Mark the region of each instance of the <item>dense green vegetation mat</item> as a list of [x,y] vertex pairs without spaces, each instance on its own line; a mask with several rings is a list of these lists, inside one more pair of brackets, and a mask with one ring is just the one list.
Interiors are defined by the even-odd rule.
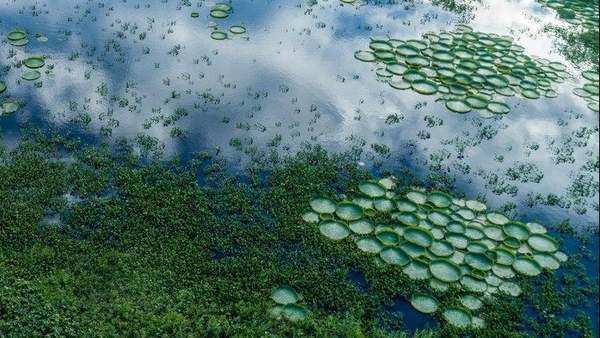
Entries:
[[[84,146],[68,137],[31,130],[13,149],[0,149],[0,337],[253,337],[257,336],[378,337],[409,335],[400,312],[391,311],[394,301],[407,301],[429,288],[427,281],[409,279],[398,265],[377,265],[372,254],[356,249],[356,245],[350,238],[334,242],[319,232],[318,226],[303,221],[302,215],[315,195],[332,196],[355,188],[359,182],[373,177],[359,166],[353,153],[329,154],[317,146],[307,145],[295,155],[254,154],[242,173],[229,173],[224,158],[201,152],[182,164],[177,160],[161,162],[140,158],[125,140],[116,146]],[[516,277],[522,291],[518,298],[500,292],[492,298],[482,297],[485,328],[458,328],[448,324],[439,312],[432,315],[439,323],[416,333],[420,337],[472,337],[591,336],[592,320],[583,310],[598,305],[597,278],[591,279],[583,263],[595,256],[586,247],[589,234],[576,233],[568,222],[546,226],[566,249],[569,259],[556,271],[545,270],[535,277]],[[451,288],[443,293],[430,292],[443,306],[452,307],[460,301],[459,290]],[[409,176],[393,172],[381,172],[398,176],[398,194],[408,191],[410,186],[432,187]],[[446,192],[460,196],[448,186]]]

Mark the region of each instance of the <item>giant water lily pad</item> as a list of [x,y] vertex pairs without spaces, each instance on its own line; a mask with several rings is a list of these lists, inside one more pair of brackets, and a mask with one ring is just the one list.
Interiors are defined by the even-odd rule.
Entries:
[[360,181],[358,186],[360,191],[366,195],[372,197],[380,197],[385,195],[387,190],[383,185],[376,181],[372,180],[368,180],[364,181]]
[[463,328],[468,327],[472,325],[472,315],[466,309],[459,307],[448,307],[443,312],[443,316],[448,322],[450,324],[454,326]]
[[282,304],[283,305],[287,304],[296,303],[299,299],[299,297],[295,290],[289,285],[283,285],[273,290],[271,294],[271,298],[278,304]]
[[34,69],[42,67],[45,65],[45,61],[43,57],[37,56],[32,56],[34,57],[30,57],[25,60],[24,63],[26,67]]
[[542,267],[538,262],[531,258],[522,256],[516,258],[512,265],[515,271],[521,274],[528,276],[536,276],[542,272]]
[[547,235],[543,234],[532,234],[527,240],[527,242],[531,248],[537,251],[542,252],[553,252],[557,251],[558,247],[557,243],[554,239]]
[[343,220],[349,221],[361,219],[363,215],[363,209],[358,205],[352,202],[345,201],[337,204],[337,207],[335,211],[336,215]]
[[16,102],[12,101],[5,101],[2,105],[2,109],[6,115],[7,114],[13,113],[18,110],[19,106],[20,105]]
[[21,78],[25,80],[32,81],[40,78],[41,74],[39,71],[35,70],[31,70],[31,71],[24,72],[21,76]]
[[449,260],[445,259],[437,259],[430,262],[429,267],[430,271],[433,276],[439,280],[450,283],[458,281],[462,275],[461,270],[458,265]]
[[295,322],[305,320],[308,315],[308,311],[304,306],[296,304],[287,304],[283,306],[282,313],[283,317],[291,321]]
[[417,294],[412,297],[410,301],[411,305],[419,312],[428,314],[433,313],[438,310],[438,302],[436,298],[432,296],[425,294]]
[[323,213],[333,213],[336,211],[337,207],[337,203],[331,199],[326,197],[315,197],[310,201],[310,205],[313,210],[314,211],[320,214]]
[[386,263],[395,265],[399,265],[403,266],[409,263],[411,259],[401,248],[393,247],[385,247],[379,252],[380,256]]
[[434,238],[430,231],[422,228],[416,227],[408,227],[404,232],[404,236],[406,240],[414,244],[424,247],[429,247],[433,242]]
[[339,221],[331,220],[325,220],[320,222],[319,227],[321,233],[327,237],[334,240],[340,240],[345,238],[350,235],[350,231],[346,224]]

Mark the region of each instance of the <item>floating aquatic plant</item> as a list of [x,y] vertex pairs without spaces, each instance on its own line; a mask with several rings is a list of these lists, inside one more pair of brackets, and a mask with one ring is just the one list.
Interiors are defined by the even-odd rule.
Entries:
[[377,68],[375,72],[379,80],[386,82],[393,88],[400,90],[410,89],[422,95],[438,95],[448,109],[457,113],[468,113],[475,108],[485,118],[507,113],[511,110],[502,98],[518,95],[528,99],[536,99],[542,97],[557,97],[556,89],[551,85],[570,77],[563,64],[536,57],[531,57],[524,54],[524,48],[514,43],[512,37],[473,31],[471,27],[459,23],[453,32],[425,33],[421,40],[415,39],[403,40],[382,36],[372,36],[368,50],[359,50],[354,53],[355,58],[364,62],[375,62]]
[[20,29],[16,29],[8,33],[7,38],[9,43],[14,46],[22,46],[28,43],[29,41],[27,35],[27,33],[23,30]]
[[599,6],[597,1],[573,0],[566,1],[544,0],[537,0],[544,6],[554,9],[557,13],[559,18],[572,25],[580,25],[586,28],[598,29],[599,25],[598,17],[599,15]]
[[599,92],[600,94],[599,85],[599,73],[592,70],[588,70],[581,73],[586,82],[582,87],[574,88],[572,93],[577,96],[582,97],[587,103],[587,107],[595,112],[599,112]]
[[[449,323],[456,326],[484,326],[483,320],[472,313],[484,311],[480,295],[491,296],[499,291],[517,297],[521,292],[520,286],[511,280],[519,275],[527,277],[537,276],[544,270],[556,270],[567,259],[565,254],[559,251],[557,242],[547,234],[544,226],[534,222],[525,223],[511,219],[502,212],[489,210],[484,203],[476,200],[457,199],[444,192],[413,189],[401,195],[396,194],[394,181],[390,179],[377,180],[366,180],[359,182],[357,192],[339,201],[321,195],[310,200],[310,210],[305,212],[303,218],[306,222],[316,224],[323,235],[335,241],[352,240],[360,251],[375,255],[379,263],[399,266],[410,279],[427,280],[432,288],[443,291],[453,285],[461,290],[460,302],[464,307],[449,307],[441,310],[443,318]],[[412,297],[411,302],[414,308],[423,313],[432,313],[438,311],[438,301],[432,296],[422,292]]]
[[271,298],[276,304],[270,310],[271,316],[278,319],[284,318],[291,321],[300,321],[305,319],[308,315],[308,310],[303,305],[295,304],[302,299],[290,285],[282,285],[271,292]]

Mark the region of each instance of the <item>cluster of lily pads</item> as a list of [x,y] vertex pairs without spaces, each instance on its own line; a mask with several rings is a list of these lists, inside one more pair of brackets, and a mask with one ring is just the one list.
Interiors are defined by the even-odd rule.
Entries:
[[[500,212],[487,210],[486,205],[476,200],[457,199],[443,192],[414,189],[402,195],[395,195],[396,182],[392,179],[386,178],[378,181],[368,180],[359,182],[358,191],[340,201],[322,196],[313,198],[310,202],[311,210],[304,213],[302,217],[306,221],[317,225],[323,235],[335,241],[351,239],[361,251],[378,255],[375,260],[380,264],[389,264],[401,266],[403,272],[411,279],[427,281],[431,289],[443,292],[453,285],[463,291],[459,301],[462,306],[453,306],[442,309],[442,315],[450,323],[457,326],[483,326],[483,319],[472,316],[483,304],[480,297],[502,292],[517,297],[521,292],[519,285],[512,281],[517,275],[536,276],[544,270],[556,270],[568,257],[559,251],[557,242],[546,234],[545,226],[534,222],[525,223],[512,219]],[[412,296],[411,303],[415,309],[424,313],[433,313],[439,310],[438,300],[425,292]]]
[[587,107],[595,112],[599,112],[599,92],[600,94],[599,86],[599,82],[600,78],[598,72],[590,70],[582,72],[583,79],[588,80],[582,87],[574,88],[573,93],[578,96],[583,98],[587,103]]
[[599,18],[599,5],[597,1],[575,0],[562,1],[550,0],[538,0],[542,5],[554,9],[559,13],[559,17],[566,22],[575,25],[580,25],[586,28],[594,29],[598,29],[599,25],[598,16]]
[[453,32],[425,33],[422,39],[401,40],[384,36],[371,36],[370,50],[359,50],[354,53],[355,58],[364,62],[376,62],[378,79],[399,90],[411,89],[419,94],[428,95],[439,94],[449,110],[458,113],[467,113],[476,108],[483,117],[492,117],[498,114],[507,114],[511,109],[501,98],[518,95],[530,99],[536,99],[542,96],[552,98],[557,96],[556,89],[552,86],[553,82],[561,82],[570,77],[564,64],[537,57],[525,56],[523,47],[513,43],[513,38],[492,33],[475,32],[468,25],[458,24]]
[[302,305],[296,303],[303,298],[290,286],[288,285],[282,285],[272,291],[271,298],[276,304],[270,309],[270,313],[273,318],[279,319],[284,318],[291,321],[300,321],[305,319],[308,315],[308,310]]
[[[44,66],[45,62],[43,58],[39,56],[33,56],[24,60],[23,63],[29,70],[21,74],[21,78],[25,80],[37,80],[41,75],[37,68],[40,68]],[[27,34],[24,30],[16,29],[8,33],[7,38],[10,44],[14,46],[21,46],[26,45],[29,41]],[[17,102],[10,100],[6,100],[0,106],[0,115],[13,113],[18,110],[19,106]],[[0,79],[0,93],[5,92],[7,88],[6,83]]]
[[[210,10],[209,14],[212,18],[219,19],[227,18],[231,13],[232,9],[231,5],[224,3],[218,3]],[[229,37],[227,32],[217,29],[217,22],[211,21],[208,25],[215,30],[211,34],[211,38],[217,40],[223,40]],[[229,32],[234,35],[239,36],[245,37],[246,28],[240,25],[233,25],[229,27]],[[191,17],[197,17],[193,12]]]

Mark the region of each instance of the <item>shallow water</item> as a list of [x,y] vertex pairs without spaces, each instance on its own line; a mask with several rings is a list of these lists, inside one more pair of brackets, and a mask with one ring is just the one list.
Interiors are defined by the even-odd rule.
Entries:
[[[195,151],[217,152],[242,161],[242,152],[231,145],[294,153],[303,141],[317,143],[332,151],[345,151],[356,145],[363,149],[361,160],[368,167],[376,163],[393,170],[405,165],[425,179],[430,172],[447,172],[470,197],[483,196],[492,210],[506,206],[522,220],[555,223],[568,219],[578,227],[598,223],[598,166],[585,170],[586,162],[598,160],[598,115],[571,91],[583,83],[580,72],[553,49],[552,37],[539,31],[544,23],[558,23],[554,12],[532,1],[481,1],[462,13],[449,12],[424,0],[390,5],[345,6],[338,1],[276,1],[262,0],[230,2],[234,10],[227,19],[211,19],[209,1],[121,1],[70,1],[58,7],[54,1],[0,1],[0,30],[4,36],[16,27],[28,31],[30,43],[22,47],[12,47],[3,38],[0,61],[7,71],[0,74],[8,88],[0,97],[25,101],[25,106],[12,115],[0,116],[0,132],[7,147],[18,140],[20,123],[30,121],[41,126],[52,124],[71,130],[90,142],[145,134],[157,139],[165,157],[176,155],[188,156]],[[411,91],[398,91],[376,79],[373,65],[355,60],[354,51],[368,48],[369,36],[385,35],[406,40],[417,38],[429,31],[452,30],[458,22],[466,22],[476,31],[513,36],[528,54],[564,63],[574,78],[556,85],[559,98],[530,100],[514,97],[506,99],[511,113],[492,119],[483,119],[475,112],[462,115],[447,110],[442,102],[434,102],[438,95],[424,96]],[[19,78],[25,67],[16,62],[40,53],[47,58],[38,86]],[[219,41],[210,39],[212,20],[223,30],[234,24],[246,26],[248,36]],[[526,202],[538,194],[543,199],[556,196],[556,203],[535,203],[527,207]],[[389,146],[389,154],[377,154],[372,145]],[[523,167],[520,178],[509,175],[512,169]],[[35,32],[48,38],[47,43],[35,40]],[[187,133],[182,139],[170,135],[178,130]],[[397,123],[385,123],[394,114],[401,120]],[[89,124],[73,122],[90,117]],[[200,13],[198,19],[190,16],[193,11]]]

